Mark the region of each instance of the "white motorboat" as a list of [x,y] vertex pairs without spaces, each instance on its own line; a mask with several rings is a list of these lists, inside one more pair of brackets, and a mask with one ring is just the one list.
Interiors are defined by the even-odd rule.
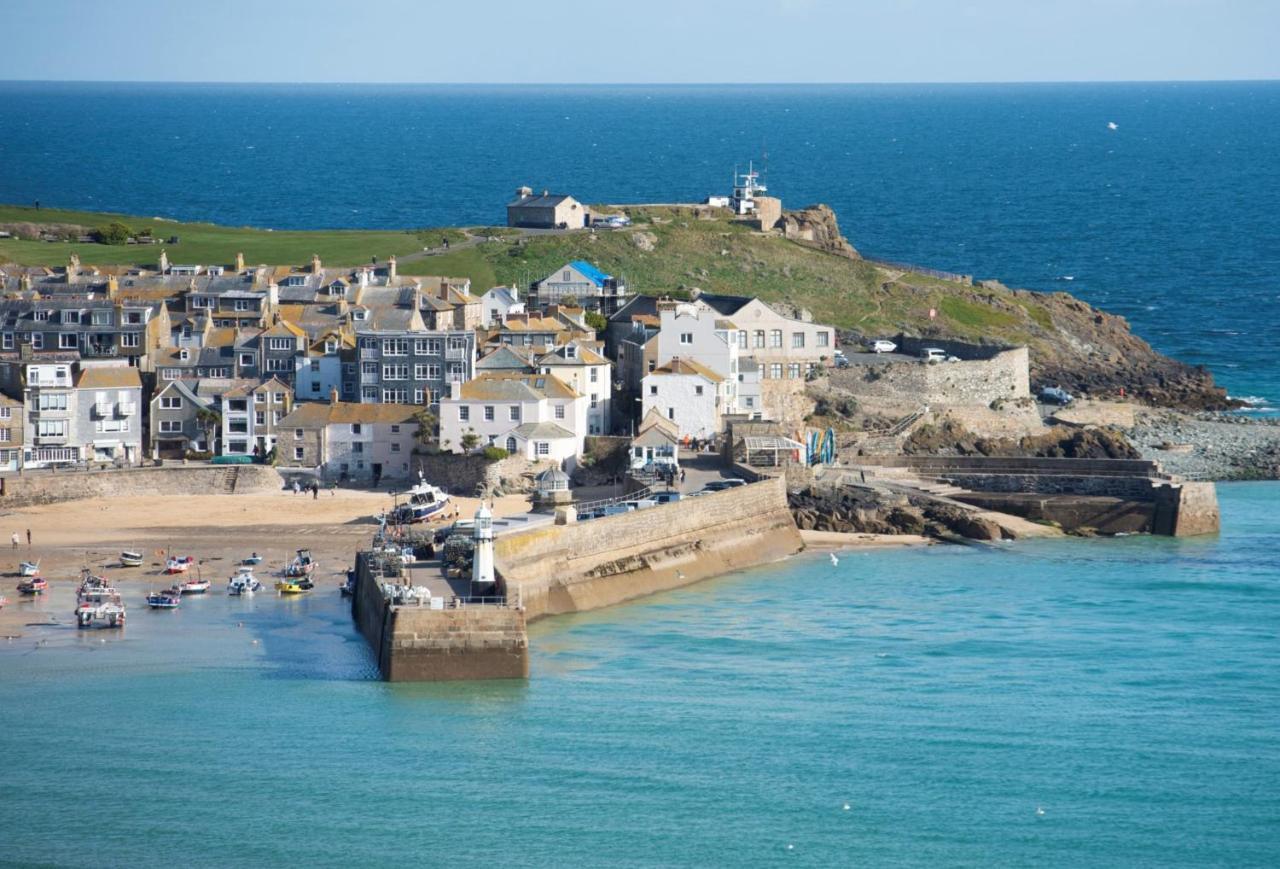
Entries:
[[229,595],[238,596],[251,596],[262,588],[261,582],[254,575],[251,566],[243,566],[228,580],[227,591]]

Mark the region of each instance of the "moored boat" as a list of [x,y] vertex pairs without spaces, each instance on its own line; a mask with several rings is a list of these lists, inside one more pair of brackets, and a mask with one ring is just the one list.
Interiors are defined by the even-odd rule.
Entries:
[[261,564],[263,560],[263,557],[255,551],[248,557],[242,560],[241,564],[247,566],[252,566]]
[[300,594],[310,590],[314,586],[307,578],[281,578],[275,585],[276,590],[282,594]]
[[39,567],[39,560],[34,561],[22,561],[19,565],[19,575],[22,577],[32,577],[39,576],[40,572]]
[[78,626],[84,628],[92,626],[94,622],[100,622],[109,627],[123,627],[126,619],[126,609],[121,596],[115,589],[105,584],[98,584],[98,581],[106,582],[102,577],[88,576],[82,586],[77,597],[77,604],[74,613]]
[[283,573],[284,577],[289,578],[309,577],[315,570],[317,563],[312,557],[309,549],[299,549],[295,558],[285,566]]
[[208,591],[211,586],[211,582],[198,577],[193,578],[189,577],[175,584],[174,588],[178,590],[181,594],[202,594]]
[[123,550],[120,554],[119,559],[121,567],[138,567],[142,565],[144,560],[143,554],[139,551],[127,550]]
[[41,594],[48,589],[48,582],[40,576],[33,576],[25,579],[18,583],[17,588],[18,592],[25,595],[36,595]]
[[187,573],[194,564],[196,560],[191,556],[171,556],[167,559],[164,572],[170,575]]
[[419,482],[406,493],[408,500],[380,518],[392,524],[416,524],[433,520],[444,516],[445,512],[450,506],[450,496],[442,489],[428,483],[420,476]]
[[238,596],[251,596],[262,587],[260,581],[256,579],[250,566],[243,566],[229,579],[227,589],[229,595]]
[[161,591],[149,594],[146,599],[149,606],[154,609],[172,609],[176,608],[180,605],[182,596],[180,591],[175,586]]

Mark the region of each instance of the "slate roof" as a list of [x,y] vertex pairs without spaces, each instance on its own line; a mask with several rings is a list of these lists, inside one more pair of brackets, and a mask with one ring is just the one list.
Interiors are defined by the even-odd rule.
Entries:
[[673,359],[652,371],[649,375],[698,375],[714,383],[724,382],[725,378],[714,371],[692,360],[680,359]]
[[136,367],[122,365],[94,366],[82,368],[76,383],[76,388],[87,389],[113,389],[141,388],[141,381]]

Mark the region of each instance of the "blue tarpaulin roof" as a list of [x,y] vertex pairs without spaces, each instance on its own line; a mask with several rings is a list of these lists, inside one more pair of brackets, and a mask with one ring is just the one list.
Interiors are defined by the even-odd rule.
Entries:
[[573,261],[570,265],[582,274],[596,285],[601,287],[611,277],[593,265],[585,261]]

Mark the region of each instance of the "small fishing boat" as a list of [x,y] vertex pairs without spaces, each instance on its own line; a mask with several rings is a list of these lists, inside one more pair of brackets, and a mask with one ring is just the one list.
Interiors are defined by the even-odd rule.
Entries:
[[239,596],[251,596],[262,587],[260,581],[256,579],[250,566],[242,566],[235,575],[229,579],[227,589],[228,595]]
[[34,561],[24,561],[19,563],[19,575],[22,577],[34,577],[39,575],[39,560]]
[[211,582],[198,577],[193,578],[189,577],[175,584],[174,588],[178,590],[181,594],[202,594],[208,591],[211,586]]
[[164,573],[171,575],[187,573],[194,564],[196,560],[191,556],[170,556],[166,561]]
[[143,565],[144,557],[141,552],[130,550],[125,550],[120,553],[119,559],[121,567],[139,567]]
[[180,605],[182,595],[180,590],[175,587],[173,587],[149,594],[146,599],[148,605],[153,609],[175,609]]
[[380,521],[398,525],[415,524],[431,521],[443,517],[447,509],[451,507],[450,496],[442,489],[428,483],[420,476],[419,482],[408,491],[406,503],[400,504],[387,513],[381,514],[376,518]]
[[77,605],[73,613],[80,628],[91,627],[94,622],[100,622],[109,627],[124,627],[126,615],[126,609],[121,596],[105,577],[92,575],[86,568],[82,574],[82,583],[77,595]]
[[241,564],[247,566],[253,566],[261,564],[263,560],[263,557],[255,551],[248,557],[242,560]]
[[341,596],[346,597],[351,597],[354,593],[356,582],[356,570],[353,568],[347,571],[345,583],[340,584],[339,588]]
[[25,595],[38,595],[44,593],[48,587],[47,581],[41,577],[37,576],[31,576],[18,583],[17,588],[18,592]]
[[304,578],[282,578],[274,585],[277,591],[282,594],[300,594],[310,590],[313,586],[311,582]]
[[295,558],[285,566],[283,573],[284,577],[290,578],[309,577],[314,571],[318,563],[312,557],[309,549],[299,549]]

